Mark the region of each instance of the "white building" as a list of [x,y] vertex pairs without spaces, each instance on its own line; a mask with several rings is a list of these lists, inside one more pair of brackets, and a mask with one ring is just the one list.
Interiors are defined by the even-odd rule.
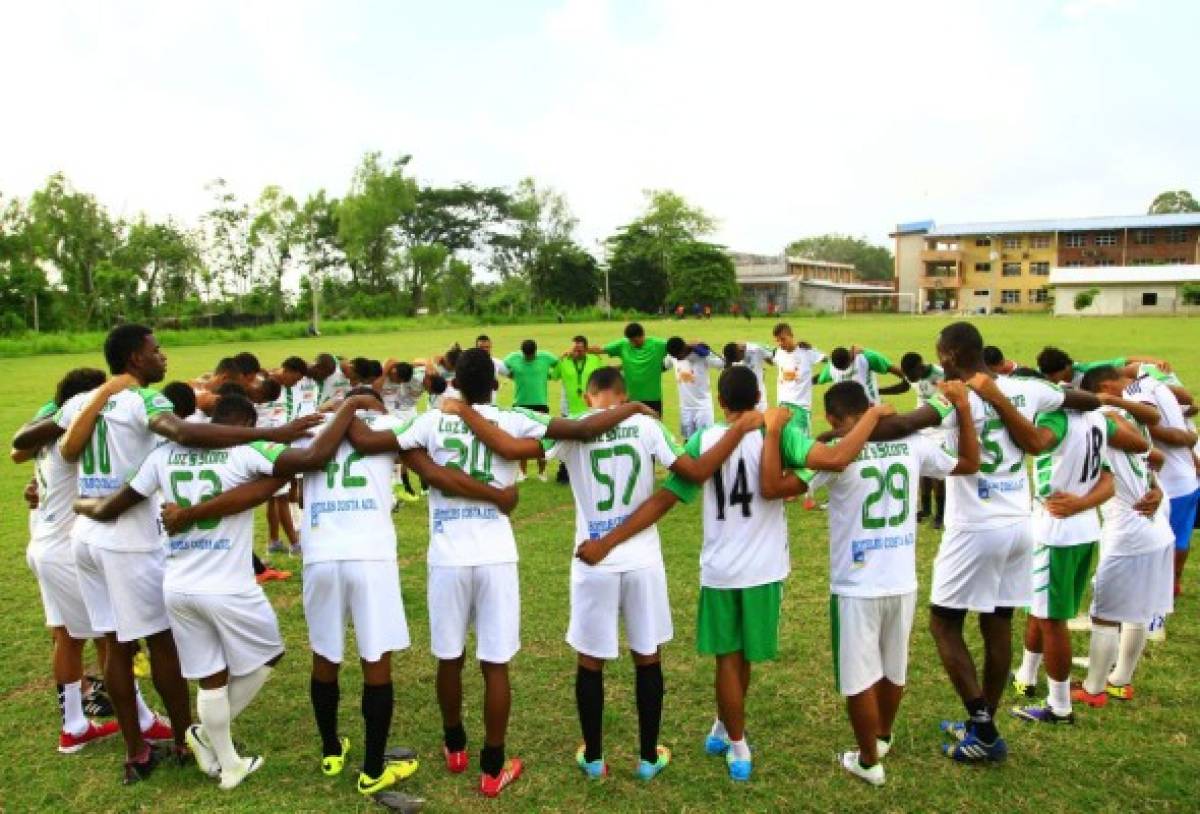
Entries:
[[[1176,265],[1098,267],[1056,267],[1051,270],[1049,282],[1053,289],[1055,316],[1090,316],[1200,314],[1200,304],[1187,304],[1184,289],[1186,285],[1200,286],[1200,264]],[[1092,303],[1082,311],[1075,308],[1076,296],[1088,292],[1093,292]]]

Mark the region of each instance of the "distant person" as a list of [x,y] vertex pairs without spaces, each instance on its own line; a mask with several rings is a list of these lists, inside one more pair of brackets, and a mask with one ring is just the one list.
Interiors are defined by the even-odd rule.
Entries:
[[1002,350],[998,346],[990,345],[984,348],[984,363],[991,371],[997,375],[1011,375],[1019,366],[1017,362],[1006,358]]
[[667,343],[668,355],[665,362],[674,373],[678,389],[680,412],[680,431],[684,440],[713,425],[715,420],[708,371],[712,369],[720,370],[725,367],[724,360],[711,351],[707,345],[701,342],[689,344],[679,337],[671,337]]
[[[592,373],[604,365],[601,356],[589,352],[588,339],[582,335],[577,335],[573,337],[571,350],[558,360],[556,374],[562,386],[565,417],[577,416],[589,410],[589,406],[586,399],[586,392]],[[558,483],[565,484],[569,482],[568,468],[560,462],[556,479]]]
[[[880,396],[907,392],[910,387],[903,371],[882,354],[868,348],[853,348],[838,347],[831,352],[828,363],[816,380],[816,384],[833,383],[843,381],[856,381],[863,386],[871,403],[876,404],[880,402]],[[890,373],[898,378],[898,383],[890,387],[880,388],[876,378],[876,373]]]
[[[515,383],[515,393],[513,406],[538,413],[549,414],[548,397],[548,383],[557,373],[559,359],[552,354],[539,350],[536,341],[528,338],[521,343],[521,350],[508,355],[501,364]],[[538,459],[538,479],[545,482],[546,461],[544,457]],[[520,479],[525,476],[526,461],[521,461],[520,466]]]
[[643,326],[635,321],[626,326],[623,339],[618,339],[599,348],[590,348],[588,352],[619,358],[622,364],[622,371],[627,387],[629,400],[640,402],[652,408],[661,416],[663,408],[662,399],[662,375],[667,354],[666,341],[657,337],[647,337]]

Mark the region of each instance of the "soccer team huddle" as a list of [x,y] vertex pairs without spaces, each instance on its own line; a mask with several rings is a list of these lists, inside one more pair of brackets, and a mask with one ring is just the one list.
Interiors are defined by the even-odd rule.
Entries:
[[[164,760],[190,764],[231,790],[264,762],[235,748],[231,724],[258,694],[285,652],[278,621],[260,583],[291,576],[253,553],[253,509],[268,505],[269,556],[288,551],[302,558],[303,607],[312,655],[310,693],[324,775],[342,774],[352,744],[338,731],[339,673],[351,625],[363,668],[361,703],[364,731],[357,790],[394,809],[420,805],[396,786],[419,769],[413,750],[387,746],[394,704],[390,654],[410,647],[391,513],[406,501],[428,500],[428,615],[446,770],[463,774],[472,762],[462,715],[462,673],[471,632],[484,680],[484,732],[478,760],[480,792],[493,798],[522,775],[522,760],[505,752],[511,695],[508,667],[520,648],[520,589],[511,514],[527,464],[554,459],[575,503],[567,642],[577,654],[575,696],[582,739],[573,759],[586,778],[603,779],[604,665],[621,656],[621,629],[633,662],[640,753],[635,776],[651,782],[672,760],[659,738],[664,695],[661,653],[674,633],[657,522],[679,502],[700,502],[702,521],[695,649],[715,663],[715,716],[702,747],[737,781],[750,781],[756,756],[747,742],[745,706],[753,664],[775,660],[790,557],[786,503],[827,510],[834,673],[857,745],[839,758],[847,773],[880,786],[904,689],[918,586],[915,546],[920,521],[942,532],[930,582],[929,628],[964,717],[941,723],[944,755],[963,764],[1002,761],[1009,751],[998,727],[1004,694],[1018,693],[1010,716],[1029,723],[1072,724],[1074,706],[1133,700],[1133,675],[1149,634],[1161,629],[1177,595],[1199,498],[1193,400],[1166,360],[1138,355],[1084,363],[1048,346],[1030,369],[1007,359],[968,321],[941,329],[933,358],[905,352],[897,365],[878,351],[852,346],[821,353],[781,322],[773,331],[775,346],[651,337],[631,322],[620,339],[596,348],[580,335],[560,357],[529,340],[503,359],[493,358],[488,337],[436,357],[412,361],[290,357],[270,371],[248,352],[224,360],[200,380],[163,385],[167,360],[150,328],[125,324],[110,331],[103,349],[110,375],[86,367],[66,372],[50,402],[13,437],[13,460],[33,460],[30,560],[54,636],[63,753],[120,733],[126,747],[125,782],[144,780]],[[1074,685],[1068,622],[1084,611],[1092,621],[1086,676]],[[678,385],[682,445],[660,421],[664,370]],[[143,643],[169,724],[144,701],[134,673]],[[978,668],[962,633],[967,614],[976,613],[985,649]],[[1015,608],[1028,608],[1021,663],[1013,672],[1012,626]],[[831,430],[813,437],[813,385],[829,382],[821,407]],[[83,676],[83,647],[95,639],[104,678]],[[880,395],[916,390],[914,410],[897,413]],[[516,385],[512,408],[493,403],[503,377]],[[767,407],[765,365],[776,368],[776,406]],[[550,380],[561,380],[561,405],[549,405]],[[193,719],[188,682],[198,682]],[[1048,692],[1036,701],[1042,667]],[[717,369],[715,410],[709,370]]]

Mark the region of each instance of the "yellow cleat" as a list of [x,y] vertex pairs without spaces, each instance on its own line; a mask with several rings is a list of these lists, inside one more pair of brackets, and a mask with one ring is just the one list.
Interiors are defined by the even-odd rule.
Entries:
[[345,761],[350,751],[350,742],[348,737],[343,736],[339,739],[341,747],[341,753],[337,755],[323,756],[321,764],[321,768],[324,775],[331,777],[340,775],[344,768]]
[[419,763],[416,759],[386,763],[379,778],[370,778],[364,773],[360,773],[357,786],[360,793],[364,795],[374,795],[412,776],[419,767]]
[[135,678],[142,679],[150,678],[151,673],[151,668],[149,659],[144,650],[138,650],[135,654],[133,660],[133,671]]

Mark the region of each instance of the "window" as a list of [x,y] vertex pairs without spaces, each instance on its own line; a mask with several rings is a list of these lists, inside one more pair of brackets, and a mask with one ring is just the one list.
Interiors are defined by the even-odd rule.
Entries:
[[1064,241],[1064,245],[1069,248],[1079,248],[1086,245],[1086,235],[1079,233],[1066,234]]
[[1037,276],[1048,276],[1050,272],[1050,262],[1030,262],[1030,274]]
[[977,238],[974,244],[978,247],[986,247],[991,246],[991,238]]
[[1086,262],[1079,260],[1073,260],[1067,261],[1064,265],[1064,267],[1069,268],[1077,268],[1086,267]]
[[1047,235],[1037,235],[1030,238],[1030,247],[1034,249],[1045,249],[1050,247],[1051,243],[1051,238]]
[[1095,246],[1116,246],[1116,236],[1115,232],[1098,232],[1095,236]]
[[1001,304],[1020,304],[1020,290],[1002,290],[1001,295]]
[[991,269],[991,263],[975,263],[974,270],[978,273],[990,273]]
[[980,297],[986,297],[990,296],[990,290],[986,289],[975,289],[973,292],[974,295]]
[[1142,245],[1150,245],[1155,243],[1155,233],[1150,230],[1140,229],[1134,231],[1133,235],[1135,244]]
[[1008,277],[1021,275],[1021,263],[1017,262],[1013,263],[1003,263],[1002,275]]
[[1100,257],[1095,262],[1095,266],[1107,267],[1116,266],[1117,264],[1116,260],[1110,258]]
[[1181,228],[1172,228],[1165,231],[1165,243],[1185,243],[1187,240],[1187,235],[1185,230]]
[[1157,306],[1158,302],[1158,296],[1157,292],[1142,292],[1141,301],[1142,306]]
[[1022,238],[1018,236],[1014,237],[1005,237],[1003,240],[1003,248],[1008,249],[1020,249],[1022,246]]
[[1189,263],[1187,259],[1183,257],[1173,257],[1166,260],[1166,264],[1179,264],[1181,265]]
[[1048,302],[1048,288],[1040,288],[1038,289],[1033,289],[1029,291],[1029,299],[1030,303],[1041,304]]

